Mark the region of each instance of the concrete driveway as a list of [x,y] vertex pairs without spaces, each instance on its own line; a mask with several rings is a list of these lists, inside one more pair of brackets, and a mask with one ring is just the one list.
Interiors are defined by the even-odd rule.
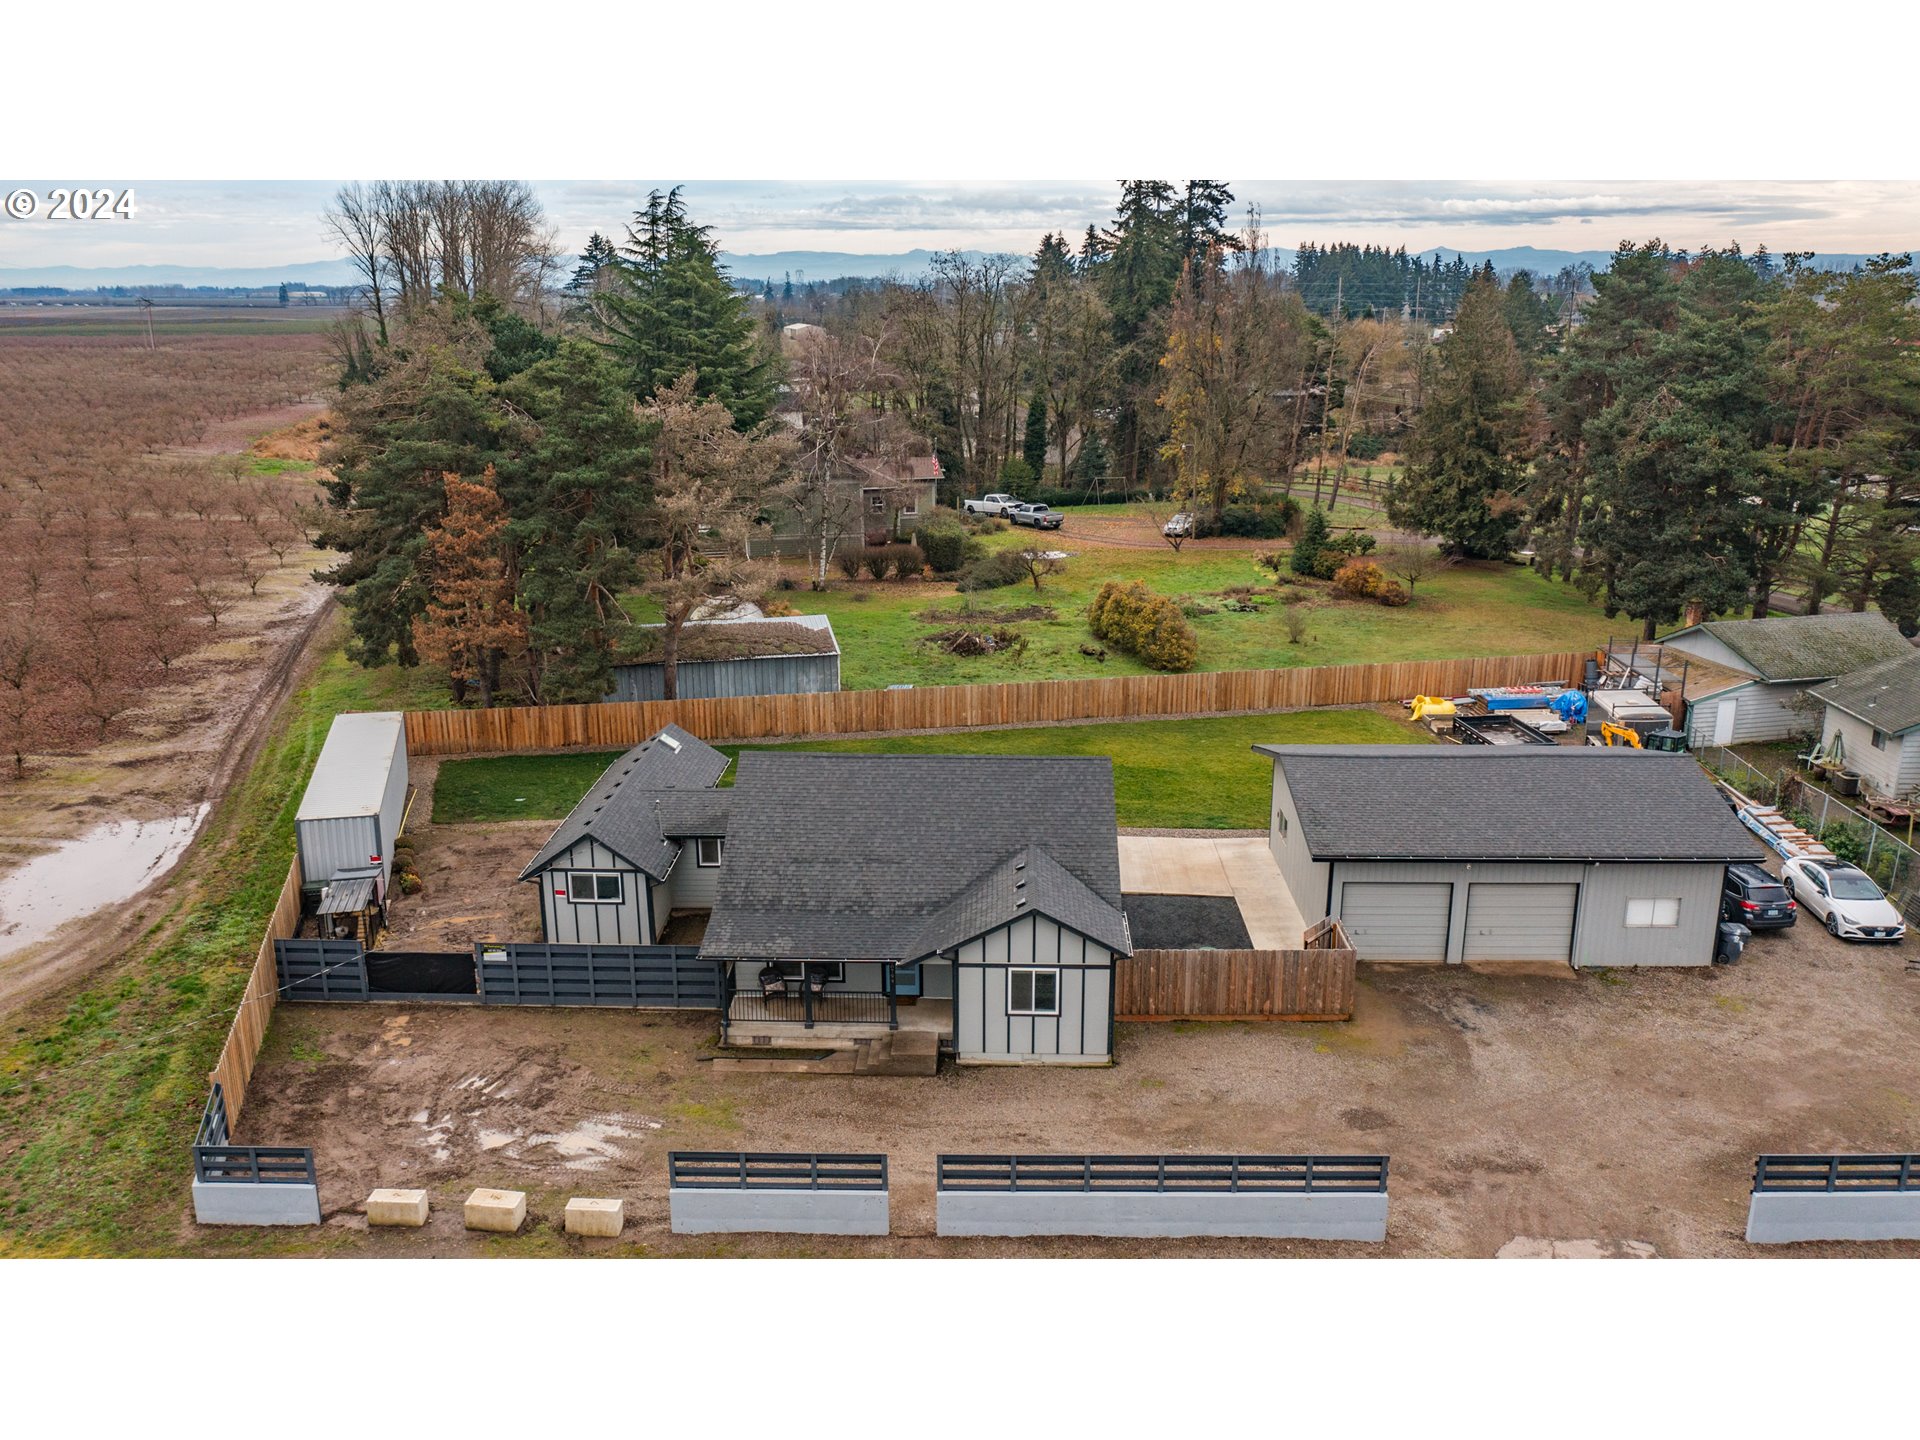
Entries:
[[1235,900],[1255,949],[1298,949],[1305,926],[1299,909],[1287,889],[1263,837],[1204,838],[1121,835],[1119,841],[1122,890],[1131,894],[1230,896]]

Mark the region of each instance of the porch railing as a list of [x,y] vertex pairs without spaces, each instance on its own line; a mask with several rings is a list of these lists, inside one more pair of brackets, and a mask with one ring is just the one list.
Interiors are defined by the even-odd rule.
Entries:
[[898,1029],[897,1001],[892,993],[880,991],[829,990],[816,994],[801,981],[789,981],[785,995],[766,996],[758,987],[738,986],[730,997],[723,1013],[723,1024],[790,1024],[810,1029],[819,1024],[866,1024]]

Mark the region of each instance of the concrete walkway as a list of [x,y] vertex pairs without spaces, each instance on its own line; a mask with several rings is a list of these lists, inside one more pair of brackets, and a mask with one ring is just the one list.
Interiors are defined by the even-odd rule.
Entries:
[[1122,890],[1134,894],[1233,896],[1253,946],[1258,949],[1298,949],[1305,929],[1300,911],[1284,883],[1263,837],[1204,838],[1132,836],[1119,836]]

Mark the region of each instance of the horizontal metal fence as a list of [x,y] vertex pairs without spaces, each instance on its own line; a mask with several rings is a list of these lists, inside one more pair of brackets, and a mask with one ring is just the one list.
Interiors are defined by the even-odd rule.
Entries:
[[1912,1154],[1883,1155],[1761,1155],[1756,1159],[1752,1191],[1756,1193],[1895,1192],[1920,1191],[1920,1157]]
[[223,1089],[219,1082],[212,1082],[209,1094],[195,1138],[195,1146],[225,1146],[230,1138],[229,1122]]
[[888,1160],[884,1154],[791,1153],[771,1152],[671,1152],[668,1157],[670,1185],[676,1188],[744,1190],[758,1188],[883,1191],[888,1188]]
[[718,1009],[721,1002],[720,965],[699,959],[698,947],[533,944],[477,945],[476,954],[480,1000],[485,1004]]
[[1308,1156],[942,1155],[937,1158],[937,1189],[941,1191],[1173,1193],[1198,1192],[1241,1193],[1385,1193],[1387,1181],[1388,1156]]
[[313,1149],[304,1147],[207,1145],[194,1147],[195,1179],[203,1183],[278,1184],[317,1184]]
[[371,993],[365,951],[357,939],[277,939],[273,942],[279,999],[290,1001],[368,1000]]

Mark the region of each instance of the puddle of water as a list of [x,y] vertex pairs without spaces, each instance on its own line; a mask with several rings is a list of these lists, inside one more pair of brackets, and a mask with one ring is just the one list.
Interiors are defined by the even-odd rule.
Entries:
[[113,821],[59,844],[0,878],[0,957],[19,951],[52,935],[61,925],[132,897],[177,859],[191,841],[210,808],[204,804],[189,814],[148,822]]

